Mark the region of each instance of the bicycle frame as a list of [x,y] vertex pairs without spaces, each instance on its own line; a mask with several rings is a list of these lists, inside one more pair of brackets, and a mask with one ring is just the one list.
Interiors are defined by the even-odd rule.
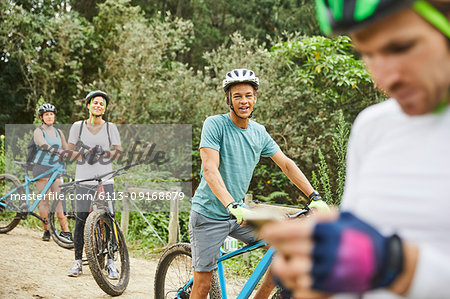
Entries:
[[[236,299],[244,299],[249,298],[251,294],[260,280],[267,270],[271,262],[274,253],[274,249],[270,247],[260,261],[244,286],[239,295]],[[218,262],[218,272],[222,299],[227,299],[225,279],[222,262],[223,261],[238,255],[266,246],[268,244],[264,241],[258,241],[257,243],[248,245],[242,248],[221,256],[219,257]]]
[[[271,262],[274,252],[273,247],[270,247],[262,258],[238,295],[237,299],[245,299],[249,298],[258,283],[267,270]],[[265,241],[261,240],[236,250],[225,254],[221,248],[219,258],[217,263],[218,267],[219,284],[221,289],[221,295],[222,299],[227,299],[227,295],[226,288],[224,271],[222,262],[226,260],[242,254],[248,252],[261,248],[268,245]],[[305,207],[294,214],[286,215],[289,218],[295,218],[306,215],[311,210],[307,207]],[[181,298],[180,295],[193,285],[193,278],[192,278],[181,288],[180,288],[176,294],[176,298]]]
[[[237,299],[245,299],[249,298],[251,294],[260,280],[267,270],[271,262],[274,253],[274,249],[270,247],[262,258],[258,264],[250,277],[242,289]],[[221,295],[222,299],[227,299],[227,296],[225,280],[224,270],[222,262],[226,260],[242,254],[248,252],[261,248],[268,244],[264,241],[260,240],[253,244],[246,245],[245,247],[236,250],[226,254],[221,250],[221,255],[218,260],[218,270],[219,282],[221,290]],[[177,298],[181,298],[180,295],[182,292],[187,290],[193,283],[193,277],[176,293]]]
[[[97,190],[95,194],[96,195],[92,203],[92,209],[94,210],[99,209],[103,209],[106,213],[106,214],[110,219],[112,223],[113,233],[113,241],[115,244],[119,244],[118,230],[118,226],[117,222],[115,218],[114,211],[111,202],[102,202],[106,199],[100,197],[105,195],[103,187],[102,179],[107,176],[113,174],[117,174],[121,171],[137,165],[137,163],[134,163],[112,171],[99,176],[94,177],[90,179],[85,179],[72,182],[75,186],[83,186],[83,188],[92,189],[96,188]],[[92,185],[91,187],[87,187],[87,185],[80,184],[87,181],[97,181],[97,185]],[[99,203],[103,204],[99,206]],[[61,185],[67,185],[63,184]]]
[[[25,171],[25,182],[21,186],[17,187],[12,190],[7,194],[0,198],[0,200],[6,198],[16,191],[20,188],[25,188],[25,195],[27,208],[28,208],[26,212],[35,216],[42,220],[44,220],[33,213],[33,211],[50,188],[54,182],[59,173],[65,173],[66,171],[63,164],[60,164],[55,166],[47,171],[32,179],[30,179],[28,175],[28,171]],[[40,193],[36,201],[30,206],[30,189],[29,184],[34,182],[51,173],[53,173],[46,184],[43,189]],[[16,212],[22,213],[26,211],[20,210],[12,209]],[[6,207],[7,203],[0,202],[0,205]]]

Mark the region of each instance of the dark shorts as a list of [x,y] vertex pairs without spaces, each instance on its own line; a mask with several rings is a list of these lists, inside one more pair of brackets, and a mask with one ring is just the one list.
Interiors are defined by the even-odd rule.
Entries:
[[228,235],[241,241],[247,244],[255,242],[257,239],[253,229],[247,226],[241,226],[234,220],[218,220],[210,218],[191,210],[189,225],[189,233],[191,244],[192,256],[192,260],[194,271],[199,272],[209,272],[217,268],[217,261],[219,256],[220,248]]
[[[48,166],[37,164],[36,163],[33,167],[33,171],[32,173],[34,178],[46,172],[54,167],[55,166]],[[49,174],[45,176],[40,178],[40,179],[49,178],[53,175],[53,172],[50,172]],[[61,173],[59,173],[56,178],[60,178],[61,177]]]

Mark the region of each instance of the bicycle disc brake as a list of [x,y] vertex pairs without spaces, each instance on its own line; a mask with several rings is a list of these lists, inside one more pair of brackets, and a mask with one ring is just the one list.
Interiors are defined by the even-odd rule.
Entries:
[[118,248],[117,244],[113,240],[109,240],[107,244],[108,257],[109,256],[111,258],[115,261],[116,261],[116,254],[118,250]]

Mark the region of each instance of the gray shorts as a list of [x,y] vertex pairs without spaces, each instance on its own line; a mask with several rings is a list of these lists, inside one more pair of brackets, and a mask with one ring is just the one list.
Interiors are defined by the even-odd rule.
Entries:
[[189,232],[192,254],[193,267],[195,272],[209,272],[217,268],[217,261],[219,256],[220,248],[228,235],[241,241],[247,244],[255,242],[257,239],[253,231],[253,229],[247,226],[241,226],[234,220],[217,220],[210,218],[191,210],[189,224]]

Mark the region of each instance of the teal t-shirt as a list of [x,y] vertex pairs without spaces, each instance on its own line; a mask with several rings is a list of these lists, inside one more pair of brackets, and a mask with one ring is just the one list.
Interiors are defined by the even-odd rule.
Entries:
[[[38,148],[38,150],[36,154],[33,162],[36,164],[45,165],[43,166],[55,167],[56,165],[60,165],[63,164],[59,161],[58,156],[50,154],[48,151],[43,151]],[[58,149],[62,149],[62,146],[61,137],[58,129],[54,128],[56,132],[56,137],[53,138],[49,136],[48,135],[45,130],[42,130],[45,139],[48,144],[49,145]]]
[[[247,129],[242,129],[238,127],[232,122],[229,114],[222,114],[209,117],[204,121],[201,137],[200,148],[211,148],[218,151],[220,156],[219,171],[228,190],[234,199],[238,202],[242,201],[247,191],[256,165],[259,161],[261,156],[266,157],[273,156],[280,148],[267,132],[265,127],[251,120],[250,121]],[[203,166],[201,172],[201,181],[192,199],[192,209],[197,212],[207,217],[219,220],[224,220],[229,218],[228,212],[218,198],[214,195],[203,176]]]

